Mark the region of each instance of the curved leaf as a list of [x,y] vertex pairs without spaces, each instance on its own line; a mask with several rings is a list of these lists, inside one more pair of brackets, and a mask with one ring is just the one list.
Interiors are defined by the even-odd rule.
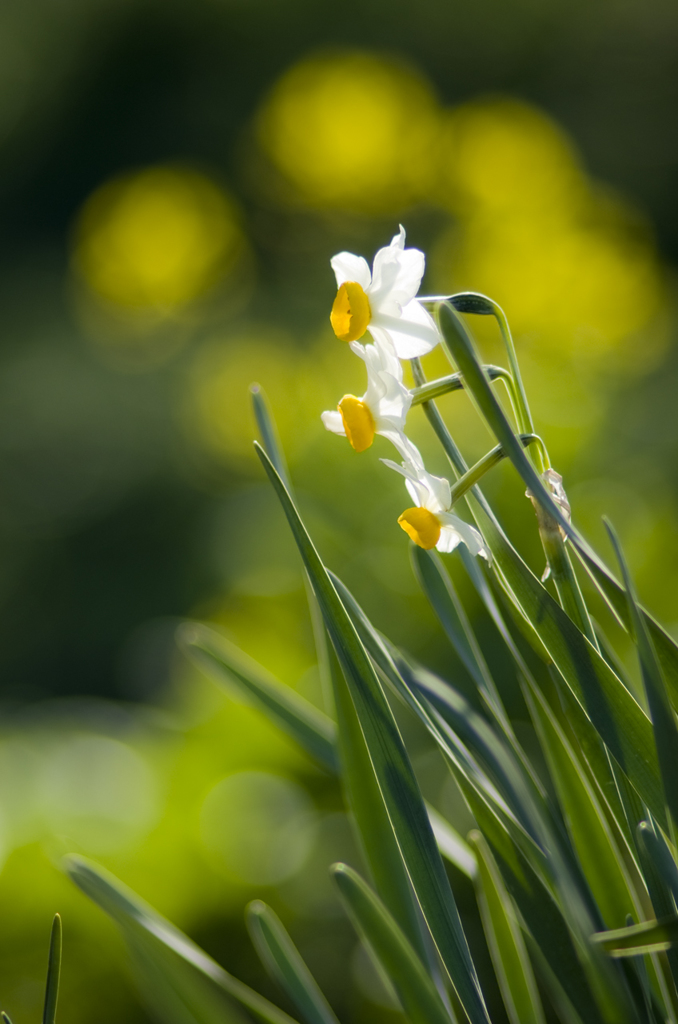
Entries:
[[262,666],[213,629],[198,623],[185,623],[178,629],[177,638],[182,648],[195,664],[219,684],[237,688],[255,706],[264,711],[273,722],[294,739],[317,761],[334,773],[338,769],[335,749],[336,727],[333,721],[289,687],[281,683]]
[[181,1019],[191,1019],[201,1024],[215,1024],[227,1014],[235,1024],[241,1024],[243,1016],[233,1004],[223,998],[224,994],[236,1001],[266,1024],[296,1024],[293,1018],[223,969],[184,934],[172,925],[109,873],[81,857],[72,856],[65,859],[66,871],[77,886],[120,926],[128,943],[142,961],[153,987],[153,999],[165,999],[165,1006],[177,1003],[182,1010]]
[[429,929],[464,1009],[473,1024],[487,1021],[487,1011],[451,890],[412,768],[394,719],[370,660],[282,481],[262,449],[257,445],[258,454],[282,504],[313,585],[328,631],[342,668],[369,752],[385,805],[415,892]]
[[512,904],[487,844],[480,832],[472,831],[468,838],[476,852],[478,868],[476,879],[476,891],[485,933],[509,1019],[512,1024],[545,1024],[543,1010],[532,968]]
[[359,933],[367,942],[380,962],[399,998],[405,1014],[413,1024],[450,1024],[453,1019],[450,1012],[445,1006],[428,973],[393,918],[378,898],[356,872],[343,863],[332,866],[332,873],[346,907]]
[[269,906],[256,899],[247,906],[246,919],[250,935],[265,968],[275,981],[285,990],[307,1024],[339,1024],[336,1017],[301,956],[278,918]]

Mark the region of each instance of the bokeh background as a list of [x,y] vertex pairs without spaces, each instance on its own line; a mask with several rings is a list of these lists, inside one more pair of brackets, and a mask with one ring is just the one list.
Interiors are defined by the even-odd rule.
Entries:
[[[277,907],[344,1020],[394,1021],[397,1016],[334,899],[325,871],[329,861],[357,857],[337,786],[254,713],[201,677],[176,654],[173,631],[184,616],[208,619],[285,681],[322,706],[300,571],[287,531],[253,453],[247,385],[257,379],[271,397],[305,516],[326,560],[349,584],[380,627],[441,671],[461,678],[411,575],[405,538],[394,522],[405,498],[399,482],[378,463],[386,442],[360,457],[323,430],[318,416],[348,391],[363,393],[361,365],[332,335],[327,318],[335,289],[328,258],[342,248],[371,257],[404,223],[410,243],[427,252],[426,291],[480,289],[502,302],[512,323],[536,420],[566,485],[578,524],[605,552],[599,516],[608,511],[620,532],[645,601],[671,629],[678,628],[678,461],[676,264],[678,256],[678,9],[668,0],[477,0],[349,0],[337,9],[319,0],[5,1],[0,9],[0,854],[0,1002],[18,1024],[39,1018],[50,916],[64,914],[65,959],[60,1016],[65,1023],[147,1020],[114,929],[60,875],[60,855],[77,850],[109,866],[241,977],[284,1002],[264,980],[248,945],[241,909],[256,894]],[[543,568],[531,510],[511,470],[501,467],[487,486],[508,528],[536,572]],[[404,721],[425,792],[462,833],[471,824],[437,757]],[[463,395],[445,400],[450,425],[469,459],[491,443]],[[455,874],[455,891],[482,961],[472,889]],[[503,359],[492,324],[473,323],[488,362]],[[445,468],[417,413],[411,430],[435,470]],[[510,708],[527,744],[533,742],[518,700]],[[426,363],[431,375],[445,370],[436,353]]]

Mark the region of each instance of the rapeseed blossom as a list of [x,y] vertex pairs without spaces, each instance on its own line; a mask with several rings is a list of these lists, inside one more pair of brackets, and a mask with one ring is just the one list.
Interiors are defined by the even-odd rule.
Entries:
[[332,328],[339,339],[348,343],[358,341],[368,330],[376,342],[390,339],[399,358],[408,359],[425,355],[433,349],[440,339],[438,330],[431,316],[415,297],[419,289],[425,268],[425,255],[417,249],[405,249],[405,229],[400,225],[399,234],[394,237],[389,245],[379,250],[375,256],[372,273],[365,258],[346,252],[341,252],[332,258],[331,265],[335,273],[338,290],[330,316]]

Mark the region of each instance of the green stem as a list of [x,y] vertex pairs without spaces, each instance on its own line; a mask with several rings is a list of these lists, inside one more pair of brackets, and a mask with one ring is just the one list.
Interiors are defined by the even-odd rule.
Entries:
[[[449,302],[457,312],[479,315],[492,315],[497,321],[507,354],[514,385],[516,419],[520,433],[534,433],[534,426],[525,389],[523,383],[514,343],[507,318],[501,306],[488,296],[473,292],[466,292],[450,296],[430,296],[420,300],[429,303]],[[549,463],[541,463],[542,453],[538,450],[536,454],[536,467],[542,473]]]
[[[442,446],[454,470],[460,478],[469,468],[451,436],[436,406],[432,401],[427,400],[422,403],[423,410]],[[410,362],[415,383],[420,387],[426,384],[426,379],[419,358],[413,358]]]
[[576,576],[559,526],[555,520],[537,502],[533,501],[537,518],[540,535],[550,574],[554,582],[560,603],[563,609],[596,649],[601,650]]
[[[429,401],[451,392],[464,389],[462,374],[457,372],[416,387],[411,392],[413,406]],[[507,388],[513,383],[510,373],[502,367],[489,365],[485,366],[490,380],[503,379],[507,382]]]
[[[461,476],[451,489],[452,500],[451,507],[489,471],[506,457],[506,453],[501,445],[497,445],[471,468]],[[543,441],[536,434],[523,434],[518,437],[525,448],[535,443],[543,448]]]

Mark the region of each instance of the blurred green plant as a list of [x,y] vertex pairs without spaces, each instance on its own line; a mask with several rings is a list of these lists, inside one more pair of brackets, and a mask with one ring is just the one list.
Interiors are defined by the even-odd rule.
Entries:
[[[411,360],[416,387],[408,397],[423,408],[458,481],[454,486],[426,473],[411,442],[397,432],[390,437],[404,456],[403,471],[420,514],[398,520],[412,539],[413,571],[474,685],[473,702],[456,685],[424,668],[376,629],[342,581],[326,568],[299,514],[274,422],[261,387],[251,389],[262,444],[255,447],[287,519],[303,562],[320,672],[332,713],[319,711],[207,625],[187,622],[178,632],[182,649],[215,680],[236,687],[328,773],[339,775],[363,856],[362,875],[351,865],[331,867],[339,898],[406,1017],[412,1024],[489,1021],[488,1005],[442,857],[473,878],[486,940],[508,1018],[514,1024],[555,1018],[566,1024],[678,1021],[678,865],[676,861],[678,646],[639,604],[621,546],[609,527],[624,584],[620,583],[571,522],[569,503],[543,441],[533,434],[532,418],[508,324],[499,306],[481,294],[467,293],[417,300],[435,310],[440,342],[454,372],[428,383],[417,358]],[[185,936],[109,874],[79,856],[65,862],[73,881],[119,924],[130,948],[136,974],[157,1017],[177,1024],[243,1020],[247,1014],[268,1024],[291,1024],[288,1014],[229,974]],[[336,1024],[336,1017],[276,914],[259,900],[246,911],[252,941],[268,974],[286,994],[304,1024]],[[417,719],[446,761],[476,824],[467,844],[424,799],[394,709]],[[501,526],[478,484],[502,457],[511,461],[533,505],[548,567],[541,581],[530,571]],[[466,390],[498,445],[469,470],[433,399]],[[446,566],[432,548],[450,552],[451,545],[494,626],[493,663],[503,670],[491,670]],[[638,647],[641,688],[628,679],[603,629],[590,615],[586,579],[592,580],[613,618],[629,632]],[[493,316],[499,321],[509,368],[483,366],[463,315]],[[506,708],[506,679],[516,678],[539,743],[538,753],[521,743]],[[350,441],[353,415],[379,429],[383,407],[369,388],[365,396],[338,408]],[[379,341],[376,319],[374,352],[356,346],[372,377]],[[494,382],[509,379],[509,411],[499,402]],[[414,250],[404,250],[404,234],[394,256],[411,270]],[[448,510],[457,500],[471,513],[475,528]],[[448,505],[439,497],[447,483]]]

